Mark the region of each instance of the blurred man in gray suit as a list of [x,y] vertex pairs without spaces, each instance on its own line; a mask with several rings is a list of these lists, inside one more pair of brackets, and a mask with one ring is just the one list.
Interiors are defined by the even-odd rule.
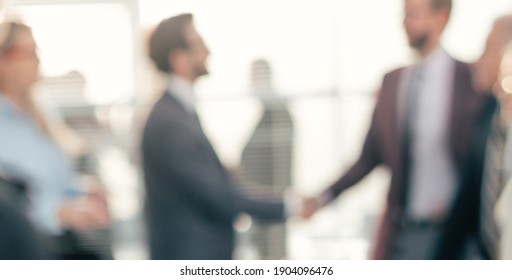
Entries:
[[146,186],[146,216],[148,225],[151,259],[231,259],[234,245],[233,221],[238,214],[244,212],[262,219],[282,221],[291,208],[286,206],[280,198],[274,202],[253,200],[239,194],[236,187],[223,166],[202,129],[194,107],[193,85],[198,78],[208,73],[205,64],[209,51],[194,27],[192,14],[183,14],[162,21],[150,37],[149,42],[149,56],[160,71],[168,75],[168,85],[162,96],[155,104],[149,116],[144,130],[142,142],[142,161]]

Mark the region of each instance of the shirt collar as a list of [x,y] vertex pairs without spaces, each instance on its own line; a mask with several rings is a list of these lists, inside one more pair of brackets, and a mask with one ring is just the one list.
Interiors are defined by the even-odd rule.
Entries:
[[425,70],[435,68],[444,64],[445,62],[450,60],[450,56],[449,55],[442,47],[438,47],[438,48],[424,58],[419,59],[416,64],[416,65]]
[[6,116],[19,116],[19,117],[23,116],[27,116],[27,114],[25,113],[20,109],[10,100],[1,93],[0,94],[0,114]]
[[168,80],[168,88],[167,93],[176,99],[188,112],[193,113],[195,110],[195,100],[193,88],[192,84],[186,80],[174,74],[170,74]]

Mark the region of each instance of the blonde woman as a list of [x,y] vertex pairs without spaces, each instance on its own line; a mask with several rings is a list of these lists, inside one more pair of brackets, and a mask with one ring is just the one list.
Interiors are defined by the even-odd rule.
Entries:
[[3,22],[0,27],[0,168],[25,182],[28,187],[28,195],[30,200],[29,215],[36,227],[56,246],[51,248],[58,253],[60,236],[68,229],[80,231],[106,226],[109,220],[105,205],[98,200],[80,194],[80,188],[73,171],[71,161],[53,136],[50,126],[38,109],[32,98],[32,89],[39,79],[39,59],[35,42],[30,28],[22,23],[10,22]]

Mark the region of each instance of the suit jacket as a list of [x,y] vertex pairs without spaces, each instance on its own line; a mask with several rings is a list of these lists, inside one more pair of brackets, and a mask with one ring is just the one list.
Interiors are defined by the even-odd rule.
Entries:
[[[358,182],[373,170],[376,166],[384,165],[392,172],[391,184],[387,198],[387,204],[378,231],[373,257],[377,259],[391,259],[391,247],[394,242],[395,232],[405,216],[406,195],[407,191],[406,178],[408,174],[408,167],[405,163],[404,133],[400,126],[397,112],[398,108],[399,89],[400,79],[404,68],[400,68],[385,75],[368,133],[366,137],[360,157],[352,167],[336,182],[327,191],[335,197]],[[477,94],[471,86],[470,70],[468,65],[457,61],[455,67],[452,101],[450,113],[450,122],[448,126],[449,148],[458,175],[462,178],[467,165],[473,136],[477,130],[477,122],[489,101],[489,97]],[[456,196],[456,201],[465,199],[466,185],[461,185]],[[457,202],[453,205],[465,204]],[[449,220],[453,213],[449,213]]]
[[470,155],[465,167],[462,172],[461,190],[453,208],[453,210],[446,223],[445,233],[440,241],[437,252],[436,258],[441,259],[464,259],[463,253],[465,242],[470,236],[477,242],[482,257],[488,259],[489,255],[483,247],[479,237],[481,202],[481,196],[483,184],[483,178],[486,154],[486,149],[488,137],[492,129],[492,122],[498,107],[498,102],[490,92],[487,96],[488,101],[483,108],[482,115],[475,123],[477,128],[471,139],[468,139],[471,144]]
[[263,219],[280,220],[284,219],[284,207],[282,202],[262,202],[246,198],[238,192],[202,130],[197,117],[186,111],[178,101],[166,93],[154,106],[145,126],[142,142],[142,157],[146,188],[146,215],[149,237],[149,245],[152,259],[231,259],[234,245],[233,219],[242,211]]

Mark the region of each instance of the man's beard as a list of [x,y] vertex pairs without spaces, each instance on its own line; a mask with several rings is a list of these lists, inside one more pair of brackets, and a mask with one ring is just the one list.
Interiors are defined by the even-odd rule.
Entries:
[[194,68],[194,73],[196,78],[198,78],[209,74],[208,70],[205,65],[196,65]]
[[424,34],[412,39],[410,42],[410,46],[416,50],[420,51],[421,50],[425,48],[428,43],[430,38],[429,36],[430,35],[426,33]]

